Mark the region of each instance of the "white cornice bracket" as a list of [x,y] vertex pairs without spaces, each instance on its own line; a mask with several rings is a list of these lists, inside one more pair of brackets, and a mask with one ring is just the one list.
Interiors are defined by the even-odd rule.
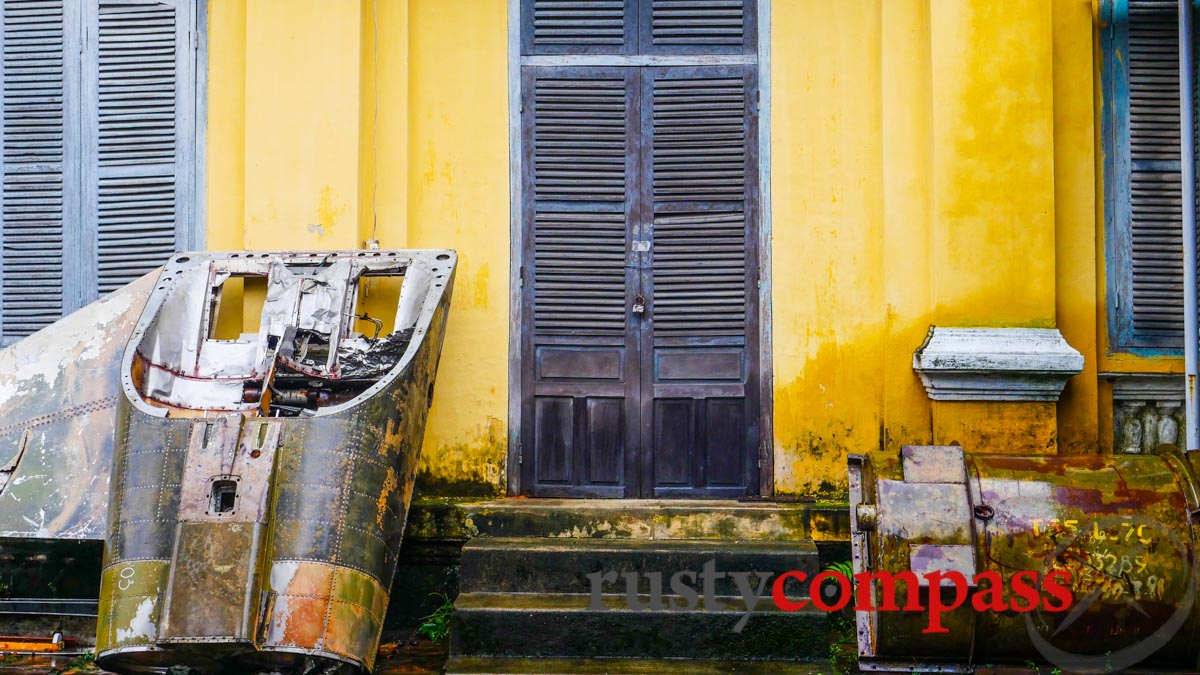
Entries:
[[1068,344],[1058,329],[1012,328],[947,328],[932,326],[923,344],[914,354],[913,367],[919,376],[931,400],[942,401],[1057,401],[1068,379],[1083,370],[1084,356]]

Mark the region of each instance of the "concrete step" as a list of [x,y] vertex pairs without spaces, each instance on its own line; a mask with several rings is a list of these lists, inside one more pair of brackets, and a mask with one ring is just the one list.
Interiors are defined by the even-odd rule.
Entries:
[[534,659],[482,657],[451,657],[446,664],[446,675],[716,675],[736,674],[741,675],[824,675],[832,671],[828,663],[810,663],[791,661],[720,661],[685,659],[619,659],[605,658],[585,659],[540,658]]
[[[827,616],[809,606],[795,614],[779,611],[769,597],[762,599],[740,633],[733,630],[746,611],[740,597],[716,598],[716,606],[708,607],[702,599],[693,609],[629,610],[624,595],[603,595],[604,610],[589,608],[590,598],[585,594],[474,593],[459,594],[452,619],[450,654],[455,657],[478,656],[531,658],[552,657],[613,657],[647,659],[673,658],[711,660],[809,660],[827,655]],[[644,604],[651,600],[643,595],[637,600]]]
[[483,536],[512,537],[671,539],[770,540],[789,541],[809,539],[835,541],[848,540],[849,514],[846,505],[825,505],[756,501],[706,500],[662,500],[524,499],[515,498],[446,506],[417,504],[410,533],[421,538],[428,531],[453,529],[459,517],[464,538]]
[[[651,572],[661,575],[662,591],[670,595],[672,575],[684,571],[700,574],[710,560],[717,572],[764,572],[774,575],[793,570],[803,571],[810,578],[819,571],[817,547],[810,541],[751,541],[531,538],[480,538],[472,539],[462,547],[460,592],[511,593],[591,593],[589,573],[617,573],[615,580],[604,585],[603,593],[626,593],[626,573],[637,573],[638,593],[651,593]],[[732,596],[741,594],[735,582],[727,573],[715,580],[715,594]],[[685,577],[691,587],[701,588],[696,577]],[[800,589],[789,584],[789,595],[800,595]],[[757,578],[751,575],[750,580],[757,586]]]

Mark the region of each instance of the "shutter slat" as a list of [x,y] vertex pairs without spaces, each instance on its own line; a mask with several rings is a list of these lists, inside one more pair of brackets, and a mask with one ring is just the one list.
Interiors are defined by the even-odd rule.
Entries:
[[623,335],[625,328],[625,258],[626,242],[624,213],[593,213],[538,211],[534,225],[534,327],[537,334],[550,335],[563,331],[592,335]]
[[742,209],[730,211],[709,211],[681,214],[660,214],[655,218],[653,252],[654,307],[653,326],[655,337],[744,336],[746,328],[746,246],[746,218]]
[[[99,161],[101,167],[137,164],[148,161],[174,162],[175,156],[175,103],[178,95],[175,66],[176,23],[175,8],[168,4],[149,1],[142,4],[130,5],[101,2],[98,39],[99,47]],[[124,152],[118,150],[130,148],[137,150]]]
[[[622,206],[627,198],[626,165],[629,85],[624,77],[572,76],[571,70],[554,76],[533,77],[532,164],[532,194],[535,199],[533,234],[534,264],[534,335],[619,336],[625,333],[626,217]],[[575,203],[581,210],[562,210],[546,203]],[[548,10],[578,3],[538,3]],[[601,2],[589,10],[599,11]]]
[[698,78],[694,79],[657,79],[653,84],[654,197],[656,202],[690,200],[702,195],[711,200],[743,200],[745,192],[745,86],[741,78]]
[[651,0],[651,40],[656,47],[688,48],[721,47],[745,47],[747,28],[745,24],[746,9],[744,0]]
[[[745,211],[747,183],[746,167],[748,126],[745,76],[722,75],[677,77],[665,73],[653,79],[650,104],[652,109],[651,176],[655,211],[653,235],[653,329],[655,338],[745,337],[747,328],[747,217]],[[680,10],[697,3],[660,1],[655,4],[656,11],[669,5]],[[710,3],[741,13],[741,1]],[[724,202],[723,206],[706,206],[701,202]]]
[[625,10],[623,0],[533,0],[532,45],[536,52],[549,47],[606,47],[619,52],[625,41]]

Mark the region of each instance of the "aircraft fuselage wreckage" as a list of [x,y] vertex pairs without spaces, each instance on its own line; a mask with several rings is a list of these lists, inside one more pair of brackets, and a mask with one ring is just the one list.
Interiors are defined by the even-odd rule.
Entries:
[[[103,668],[120,672],[156,672],[178,664],[202,670],[373,668],[396,565],[442,342],[456,263],[453,250],[178,253],[165,267],[0,353],[0,538],[105,539],[98,608],[97,660]],[[399,285],[394,329],[362,309],[364,297],[374,291],[377,303]],[[222,306],[242,293],[247,318],[260,314],[257,332],[240,332],[244,305],[238,305],[231,335]]]

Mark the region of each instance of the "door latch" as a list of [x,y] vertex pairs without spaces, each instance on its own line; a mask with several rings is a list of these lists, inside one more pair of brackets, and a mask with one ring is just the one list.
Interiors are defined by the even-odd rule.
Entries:
[[646,309],[644,296],[638,295],[634,300],[632,308],[632,313],[636,315],[640,315],[644,314]]

